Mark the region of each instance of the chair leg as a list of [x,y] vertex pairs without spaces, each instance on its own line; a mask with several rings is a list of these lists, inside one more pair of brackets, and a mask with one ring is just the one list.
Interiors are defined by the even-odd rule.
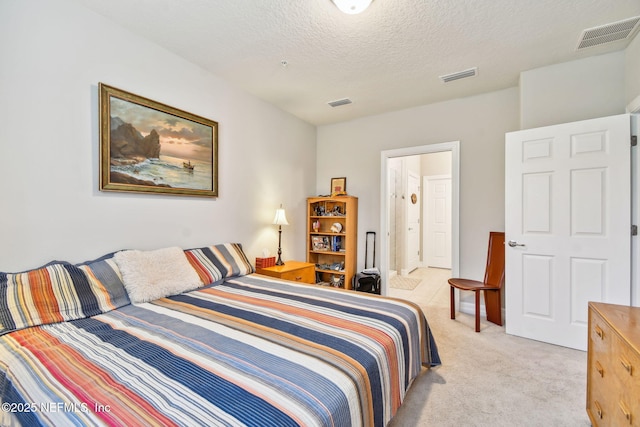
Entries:
[[485,290],[484,292],[486,313],[487,315],[487,320],[500,326],[502,326],[501,305],[501,295],[500,290]]
[[480,292],[478,291],[474,291],[475,297],[475,332],[480,332]]
[[450,286],[450,303],[451,319],[455,319],[455,288],[452,286]]

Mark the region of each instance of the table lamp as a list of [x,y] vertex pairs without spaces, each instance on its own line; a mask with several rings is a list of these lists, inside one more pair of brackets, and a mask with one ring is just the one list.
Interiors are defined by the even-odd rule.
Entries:
[[281,204],[279,209],[277,209],[273,222],[273,224],[278,225],[279,236],[278,251],[278,257],[275,265],[284,265],[281,256],[282,251],[281,248],[281,243],[282,225],[289,225],[285,214],[285,210],[283,209]]

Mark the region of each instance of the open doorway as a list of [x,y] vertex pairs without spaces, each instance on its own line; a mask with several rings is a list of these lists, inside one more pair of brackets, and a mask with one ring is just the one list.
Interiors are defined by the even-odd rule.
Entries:
[[[459,207],[459,141],[436,144],[385,151],[381,152],[381,240],[381,251],[380,266],[383,279],[382,293],[387,295],[390,277],[407,274],[417,266],[427,266],[434,261],[426,256],[435,255],[439,263],[443,262],[443,254],[448,267],[441,264],[434,266],[442,268],[450,268],[453,275],[458,275]],[[423,204],[428,192],[442,187],[446,180],[449,193],[449,201],[438,200],[439,207],[428,203],[434,200],[433,195]],[[441,215],[447,211],[449,232],[445,235],[441,230],[428,229],[427,225],[432,221],[434,215]],[[448,163],[443,166],[443,161]]]

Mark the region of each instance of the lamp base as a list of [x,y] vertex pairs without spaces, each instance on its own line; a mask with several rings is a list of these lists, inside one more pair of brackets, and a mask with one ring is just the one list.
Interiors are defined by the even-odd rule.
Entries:
[[279,236],[278,253],[278,257],[276,263],[277,266],[280,266],[286,264],[282,261],[281,254],[282,253],[281,246],[281,234],[282,236],[281,226],[279,226]]

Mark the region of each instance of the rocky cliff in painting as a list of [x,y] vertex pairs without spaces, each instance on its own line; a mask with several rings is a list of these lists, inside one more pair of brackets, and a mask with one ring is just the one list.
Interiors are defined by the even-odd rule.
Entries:
[[110,130],[110,155],[112,163],[130,162],[134,161],[139,162],[149,158],[159,158],[160,152],[160,143],[159,136],[155,129],[151,131],[148,135],[143,137],[141,133],[132,125],[123,121],[117,117],[111,117]]

